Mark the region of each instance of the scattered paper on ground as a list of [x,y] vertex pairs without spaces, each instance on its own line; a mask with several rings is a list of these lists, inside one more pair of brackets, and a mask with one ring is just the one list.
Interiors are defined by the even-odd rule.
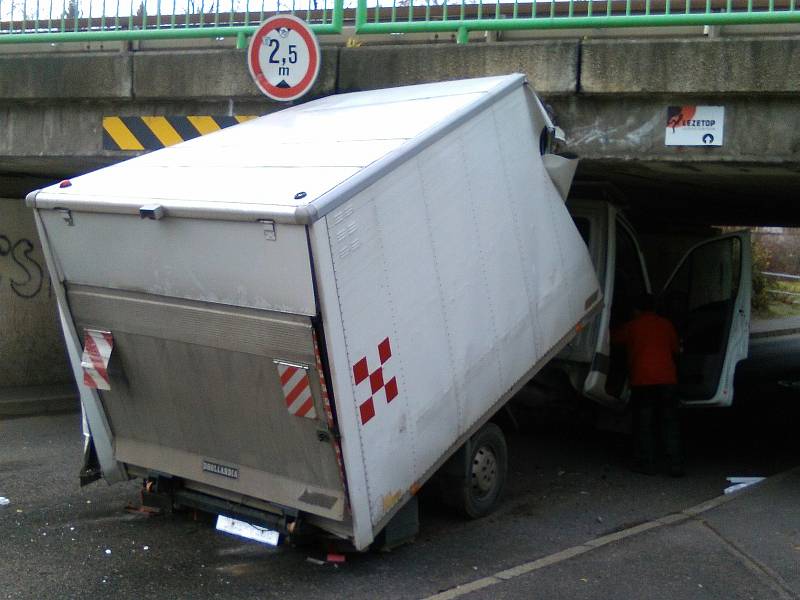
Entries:
[[726,480],[732,484],[724,490],[724,494],[729,494],[764,480],[764,477],[727,477]]

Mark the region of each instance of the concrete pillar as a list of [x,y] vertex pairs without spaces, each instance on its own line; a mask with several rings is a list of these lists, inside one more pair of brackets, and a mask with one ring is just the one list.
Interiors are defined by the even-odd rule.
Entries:
[[21,199],[0,199],[0,390],[32,386],[47,386],[72,382],[72,377],[68,367],[61,330],[57,317],[55,301],[35,226],[32,212]]

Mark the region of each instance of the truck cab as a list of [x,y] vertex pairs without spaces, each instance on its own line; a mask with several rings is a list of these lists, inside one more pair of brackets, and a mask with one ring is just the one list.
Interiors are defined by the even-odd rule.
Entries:
[[742,231],[704,239],[690,248],[675,265],[662,290],[653,290],[639,237],[620,209],[610,201],[575,198],[568,202],[569,211],[590,253],[605,299],[604,309],[559,355],[555,365],[569,377],[571,384],[577,391],[601,404],[615,408],[624,407],[629,397],[625,350],[610,344],[610,331],[631,318],[634,300],[643,293],[656,293],[660,312],[675,324],[682,342],[682,351],[678,358],[678,395],[684,405],[725,407],[731,405],[733,398],[733,380],[737,362],[747,357],[750,313],[751,265],[749,232]]

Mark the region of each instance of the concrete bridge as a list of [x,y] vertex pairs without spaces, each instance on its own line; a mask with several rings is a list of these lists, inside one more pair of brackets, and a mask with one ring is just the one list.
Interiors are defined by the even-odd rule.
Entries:
[[[624,37],[563,33],[543,39],[489,36],[484,42],[458,45],[429,36],[399,44],[363,38],[361,47],[346,47],[342,40],[324,44],[321,74],[309,98],[351,91],[466,77],[524,72],[568,135],[566,150],[583,157],[577,177],[583,181],[613,183],[635,219],[691,223],[800,225],[800,212],[794,207],[800,191],[800,29],[788,25],[782,29],[733,28],[662,31],[660,36]],[[67,379],[46,278],[29,214],[20,201],[26,192],[43,184],[132,157],[136,152],[104,150],[102,120],[105,116],[197,115],[259,115],[282,108],[260,96],[247,71],[244,51],[233,48],[231,41],[212,41],[3,46],[0,52],[0,196],[10,199],[0,203],[0,330],[0,387]],[[725,108],[725,143],[720,147],[680,147],[664,145],[667,106],[720,105]],[[414,37],[390,36],[392,41]]]
[[[655,38],[552,39],[469,44],[427,43],[397,45],[325,46],[321,75],[310,97],[350,91],[517,71],[526,73],[568,135],[568,150],[582,157],[579,178],[610,180],[638,203],[652,200],[652,209],[669,206],[670,215],[683,201],[690,201],[692,219],[710,217],[716,220],[765,224],[800,220],[791,203],[800,188],[800,117],[796,95],[800,88],[800,28],[797,35]],[[281,108],[260,96],[247,71],[244,51],[228,48],[147,46],[140,48],[91,48],[80,51],[0,54],[0,190],[4,196],[18,197],[42,180],[65,177],[130,157],[132,153],[103,150],[102,117],[112,115],[258,115]],[[725,139],[723,147],[671,147],[664,144],[667,105],[723,105],[725,109]]]

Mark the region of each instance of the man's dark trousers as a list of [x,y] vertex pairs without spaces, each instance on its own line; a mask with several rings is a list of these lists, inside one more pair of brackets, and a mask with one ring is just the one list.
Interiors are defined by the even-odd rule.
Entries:
[[680,427],[679,403],[672,392],[672,386],[664,385],[652,385],[648,386],[635,386],[631,388],[631,397],[633,416],[634,456],[637,469],[654,474],[657,466],[656,462],[660,439],[670,473],[678,475],[683,473],[683,462]]

